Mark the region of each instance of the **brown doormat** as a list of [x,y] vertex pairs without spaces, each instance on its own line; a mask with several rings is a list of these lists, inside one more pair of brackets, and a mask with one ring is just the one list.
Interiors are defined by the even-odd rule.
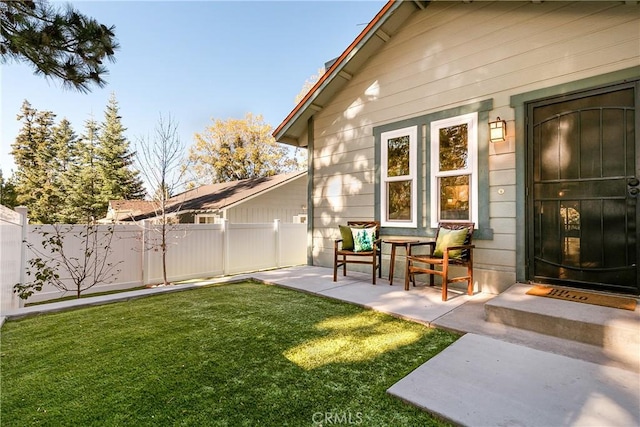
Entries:
[[557,288],[549,286],[535,285],[525,294],[546,297],[589,304],[629,310],[634,312],[637,302],[635,299],[594,293],[577,291]]

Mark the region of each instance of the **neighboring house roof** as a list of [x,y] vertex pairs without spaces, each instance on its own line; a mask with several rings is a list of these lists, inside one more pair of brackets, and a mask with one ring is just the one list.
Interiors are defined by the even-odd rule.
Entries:
[[[308,172],[304,171],[261,178],[255,178],[201,186],[174,196],[167,202],[167,212],[173,215],[180,213],[193,212],[212,212],[227,209],[266,192],[272,190],[307,174]],[[157,206],[154,202],[148,202],[149,206],[145,210],[127,218],[127,220],[139,220],[156,216]]]
[[119,211],[136,212],[144,212],[148,210],[152,202],[145,200],[111,200],[110,203],[110,207],[115,210]]
[[319,111],[352,79],[356,72],[360,70],[367,60],[372,56],[401,28],[403,23],[416,11],[427,8],[429,1],[396,1],[392,0],[387,3],[343,53],[335,61],[325,73],[294,109],[274,131],[273,136],[277,141],[291,145],[299,146],[301,137],[306,130],[309,118]]
[[106,217],[98,222],[107,223],[125,221],[149,211],[153,209],[153,202],[145,200],[110,200],[108,210]]

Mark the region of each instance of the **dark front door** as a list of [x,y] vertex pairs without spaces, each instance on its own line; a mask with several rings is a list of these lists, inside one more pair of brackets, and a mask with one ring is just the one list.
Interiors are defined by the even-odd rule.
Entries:
[[639,114],[635,111],[638,101],[637,82],[529,104],[527,110],[528,120],[527,203],[529,219],[527,223],[528,275],[534,281],[564,284],[570,286],[636,294],[640,294],[639,260],[640,252],[640,195],[640,143],[636,130]]

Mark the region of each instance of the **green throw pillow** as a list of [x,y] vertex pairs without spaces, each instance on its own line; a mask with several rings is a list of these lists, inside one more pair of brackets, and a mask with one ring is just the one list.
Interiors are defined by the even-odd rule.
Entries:
[[354,244],[352,231],[351,227],[339,225],[339,228],[342,240],[342,250],[344,250],[353,251],[354,247]]
[[[443,257],[445,248],[452,246],[456,246],[463,245],[466,239],[469,229],[465,228],[458,230],[452,230],[440,227],[433,256]],[[449,258],[460,258],[462,254],[462,250],[449,251]]]
[[374,227],[372,228],[352,229],[354,248],[354,252],[362,252],[371,251],[373,248],[373,243],[375,236],[376,228]]

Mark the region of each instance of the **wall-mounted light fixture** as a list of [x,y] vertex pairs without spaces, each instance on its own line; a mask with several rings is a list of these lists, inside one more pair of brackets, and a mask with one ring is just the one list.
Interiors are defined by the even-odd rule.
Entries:
[[500,119],[500,117],[496,117],[498,118],[494,121],[489,122],[490,136],[490,141],[493,143],[498,142],[502,142],[506,140],[506,121]]

